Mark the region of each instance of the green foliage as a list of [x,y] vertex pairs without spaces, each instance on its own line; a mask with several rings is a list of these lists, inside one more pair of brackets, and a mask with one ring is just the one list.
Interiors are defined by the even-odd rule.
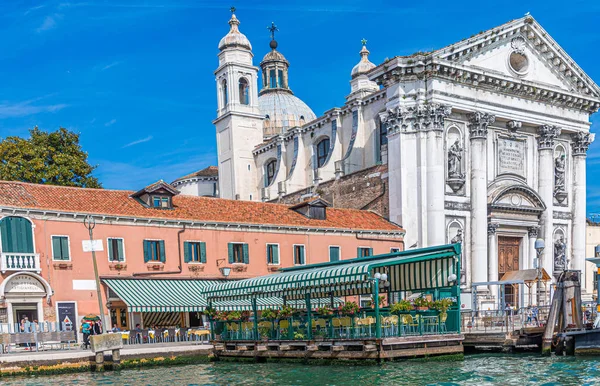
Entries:
[[429,300],[428,300],[422,296],[420,296],[414,300],[414,305],[417,307],[430,307],[430,303]]
[[262,318],[269,320],[273,320],[277,318],[278,314],[277,310],[271,309],[272,308],[268,308],[264,310],[261,312]]
[[397,314],[401,312],[405,312],[409,311],[413,309],[413,305],[410,301],[406,300],[400,300],[399,302],[392,304],[390,308],[390,312],[393,314]]
[[294,339],[297,340],[304,340],[305,338],[304,334],[300,332],[294,332]]
[[30,138],[26,139],[14,136],[3,139],[0,143],[0,179],[44,184],[96,188],[101,188],[101,183],[91,174],[97,168],[88,163],[88,154],[82,150],[79,140],[79,135],[66,129],[61,128],[53,132],[45,132],[36,127],[30,131]]
[[337,309],[343,315],[348,316],[352,316],[358,314],[360,309],[357,303],[353,302],[350,301],[345,303]]
[[448,309],[453,303],[452,299],[448,298],[444,298],[444,299],[437,300],[432,303],[431,308],[432,308],[439,311],[443,313],[445,313]]
[[296,310],[289,306],[283,306],[279,312],[279,317],[282,319],[286,319],[291,317],[298,312]]
[[214,319],[217,313],[216,309],[215,309],[211,307],[207,307],[204,312],[204,314],[208,316],[209,318]]
[[333,315],[333,311],[330,307],[326,306],[324,306],[316,309],[317,313],[318,314],[322,316],[329,316]]
[[258,329],[259,334],[261,338],[268,338],[269,336],[270,328],[265,326],[259,326]]
[[227,315],[227,320],[232,321],[237,320],[241,320],[242,318],[242,313],[239,311],[230,311]]

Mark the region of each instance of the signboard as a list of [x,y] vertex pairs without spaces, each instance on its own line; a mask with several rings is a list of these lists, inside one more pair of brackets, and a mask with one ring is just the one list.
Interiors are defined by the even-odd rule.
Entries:
[[13,277],[7,284],[5,290],[5,295],[14,294],[36,294],[45,293],[46,290],[41,282],[35,278],[29,275],[21,274]]
[[93,242],[90,240],[84,240],[82,241],[83,251],[86,252],[99,251],[103,251],[103,244],[101,239],[97,239],[99,240],[93,240]]
[[91,349],[93,353],[100,352],[109,351],[123,348],[123,339],[121,333],[111,333],[113,334],[108,334],[94,335],[90,337]]
[[523,141],[504,138],[498,138],[498,158],[497,162],[498,166],[498,174],[516,174],[525,177],[525,146]]
[[76,302],[57,302],[57,321],[60,322],[60,326],[61,330],[68,331],[77,331],[78,327],[77,315],[76,306]]

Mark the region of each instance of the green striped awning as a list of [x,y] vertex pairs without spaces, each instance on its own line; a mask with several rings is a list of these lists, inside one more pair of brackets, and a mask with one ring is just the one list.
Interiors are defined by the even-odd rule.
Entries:
[[[229,311],[233,310],[240,311],[251,311],[252,307],[251,300],[245,299],[234,299],[234,300],[215,302],[214,301],[213,306],[216,310],[225,311]],[[278,308],[283,306],[283,299],[275,297],[268,298],[257,298],[257,310],[263,310],[269,308]],[[312,309],[316,309],[322,306],[330,306],[332,301],[328,298],[321,298],[311,302]],[[306,303],[304,299],[300,300],[290,300],[286,301],[286,305],[297,309],[302,309],[306,308]],[[334,300],[334,307],[337,307],[345,302],[341,298],[335,297]]]
[[131,312],[200,312],[204,310],[207,304],[204,295],[204,290],[218,281],[200,280],[152,279],[103,279],[103,282],[116,293],[119,298],[125,302]]
[[460,253],[460,244],[455,244],[394,253],[363,258],[284,269],[279,273],[245,280],[225,282],[213,285],[205,291],[205,298],[211,302],[241,299],[283,297],[290,300],[303,298],[308,294],[313,298],[366,294],[372,294],[372,277],[377,272],[387,272],[393,291],[406,290],[423,290],[450,286],[448,276],[456,271],[457,257]]

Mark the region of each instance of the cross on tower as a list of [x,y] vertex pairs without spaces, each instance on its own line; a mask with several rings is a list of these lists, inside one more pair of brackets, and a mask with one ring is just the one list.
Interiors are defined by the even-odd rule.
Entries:
[[271,26],[266,28],[270,31],[272,40],[275,40],[274,35],[275,37],[275,32],[279,31],[277,26],[272,22]]
[[236,9],[233,5],[230,9],[230,12],[233,14],[236,10]]
[[361,41],[362,45],[365,46],[366,46],[367,42],[367,40],[363,38]]

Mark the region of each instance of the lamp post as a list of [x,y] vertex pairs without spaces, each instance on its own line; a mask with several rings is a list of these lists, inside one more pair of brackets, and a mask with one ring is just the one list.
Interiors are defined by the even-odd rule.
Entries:
[[103,326],[103,332],[106,330],[107,326],[104,319],[104,315],[103,308],[98,271],[97,266],[95,251],[93,240],[93,230],[96,224],[93,216],[87,215],[83,221],[85,226],[88,230],[90,239],[90,243],[92,255],[93,264],[97,293],[98,302],[100,315],[99,316],[102,322]]
[[386,273],[382,273],[376,272],[373,277],[373,302],[375,311],[376,327],[376,338],[379,339],[381,338],[381,326],[379,304],[379,291],[380,285],[384,288],[389,287],[388,276]]
[[537,283],[536,300],[538,307],[540,304],[540,293],[542,273],[542,265],[540,260],[542,252],[545,248],[545,243],[543,239],[539,238],[535,241],[534,245],[537,255],[536,261],[537,261],[536,267],[537,269]]

